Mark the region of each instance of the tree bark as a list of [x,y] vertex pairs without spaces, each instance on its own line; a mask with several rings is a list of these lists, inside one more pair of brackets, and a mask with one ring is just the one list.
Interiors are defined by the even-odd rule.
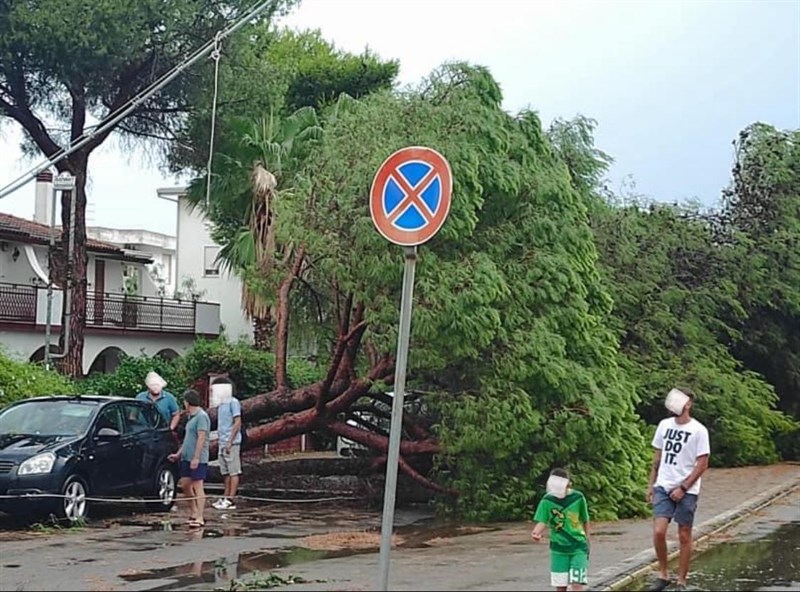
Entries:
[[253,317],[253,326],[254,348],[263,351],[273,351],[272,343],[275,330],[275,323],[271,311],[268,311],[264,317]]
[[275,379],[278,389],[288,389],[287,365],[288,347],[288,333],[290,308],[289,297],[294,281],[299,274],[305,257],[305,247],[301,246],[295,255],[294,262],[289,275],[284,280],[280,287],[278,305]]
[[[337,421],[332,421],[327,423],[326,427],[335,433],[348,439],[384,453],[388,452],[388,448],[389,438],[351,426],[343,422]],[[430,439],[418,441],[411,441],[407,440],[401,441],[400,452],[402,456],[436,454],[439,450],[438,444],[435,439],[431,438]]]
[[[414,481],[426,488],[437,492],[456,497],[460,494],[458,491],[453,489],[444,487],[438,484],[421,474],[415,469],[401,456],[398,459],[398,466],[401,471],[407,475]],[[373,470],[377,470],[385,466],[387,462],[387,456],[382,456],[375,459],[370,468]]]
[[[71,194],[66,192],[62,195],[62,231],[60,255],[63,259],[62,269],[66,271],[69,282],[62,287],[66,290],[71,288],[70,314],[67,318],[67,307],[62,305],[62,328],[59,340],[59,348],[64,357],[60,359],[59,366],[62,372],[74,378],[83,377],[84,332],[87,306],[87,261],[85,213],[86,209],[86,196],[85,189],[88,164],[88,156],[80,155],[69,160],[71,172],[75,177],[75,189]],[[68,261],[71,206],[71,199],[76,199],[73,250],[70,261]],[[69,324],[69,343],[65,342],[67,321]]]

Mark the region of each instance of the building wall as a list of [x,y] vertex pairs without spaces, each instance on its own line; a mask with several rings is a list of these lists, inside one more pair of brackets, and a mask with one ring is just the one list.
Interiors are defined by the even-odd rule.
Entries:
[[[148,271],[152,272],[164,281],[164,297],[172,297],[176,288],[176,237],[141,229],[119,229],[100,227],[88,227],[87,234],[92,238],[113,244],[123,248],[134,250],[148,255],[153,259],[153,263],[146,266]],[[142,294],[147,295],[156,294],[157,286],[149,278],[141,284],[148,286],[148,290],[143,290]]]
[[220,320],[225,329],[225,333],[232,341],[241,338],[252,340],[252,325],[241,309],[241,281],[221,268],[218,276],[212,276],[205,273],[205,247],[218,247],[211,238],[209,226],[198,209],[191,211],[186,200],[182,198],[178,201],[177,236],[177,280],[178,290],[182,290],[182,282],[187,279],[193,280],[197,290],[203,295],[199,299],[220,304]]
[[[94,333],[87,329],[85,336],[83,369],[86,374],[99,356],[110,353],[112,358],[117,351],[121,351],[128,355],[133,356],[144,354],[152,356],[169,349],[182,356],[194,343],[195,336],[191,334],[182,335],[176,334],[155,335],[151,334]],[[8,329],[0,329],[0,343],[3,343],[6,353],[19,360],[28,361],[44,346],[44,333],[40,332]],[[58,331],[54,331],[52,342],[56,347],[58,343]]]
[[[36,275],[29,263],[26,257],[23,244],[9,241],[0,241],[0,282],[10,284],[31,285],[35,283]],[[46,271],[46,256],[44,268]]]
[[[156,288],[149,278],[147,269],[144,263],[123,261],[103,257],[97,254],[89,253],[87,268],[87,287],[89,292],[93,292],[95,280],[95,262],[98,258],[105,260],[105,272],[104,293],[124,293],[124,275],[127,267],[130,266],[137,269],[141,278],[139,294],[147,296],[156,296]],[[0,283],[27,285],[41,285],[45,282],[40,281],[30,264],[25,253],[26,244],[8,241],[0,241]],[[36,245],[32,248],[43,272],[48,273],[48,264],[47,247]],[[19,253],[14,261],[15,253]]]

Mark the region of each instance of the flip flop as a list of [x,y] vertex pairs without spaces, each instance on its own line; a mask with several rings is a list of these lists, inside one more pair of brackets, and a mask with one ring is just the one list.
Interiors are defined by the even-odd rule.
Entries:
[[655,592],[660,592],[664,590],[672,584],[671,580],[661,578],[657,578],[654,583],[650,590],[650,591]]
[[187,525],[191,528],[202,528],[205,526],[205,522],[194,519],[195,520],[190,520]]

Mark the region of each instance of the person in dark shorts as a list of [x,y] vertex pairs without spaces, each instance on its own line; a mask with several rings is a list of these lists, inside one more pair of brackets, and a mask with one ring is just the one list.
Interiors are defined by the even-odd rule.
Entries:
[[184,405],[188,413],[189,419],[186,425],[185,437],[179,451],[169,456],[172,461],[180,460],[180,467],[181,485],[184,495],[188,498],[190,511],[189,526],[195,528],[204,526],[204,510],[206,498],[204,490],[204,482],[206,478],[209,459],[209,439],[211,423],[209,417],[203,408],[201,396],[195,390],[187,390],[183,395]]
[[659,565],[659,575],[651,589],[657,592],[665,589],[672,583],[668,574],[668,558],[666,536],[669,524],[673,519],[678,525],[680,553],[677,590],[685,590],[692,552],[692,530],[701,484],[701,475],[707,470],[710,451],[709,435],[706,427],[690,415],[695,399],[694,394],[687,389],[673,389],[668,395],[665,405],[672,415],[659,423],[652,443],[654,454],[646,501],[653,506],[654,522],[653,541]]

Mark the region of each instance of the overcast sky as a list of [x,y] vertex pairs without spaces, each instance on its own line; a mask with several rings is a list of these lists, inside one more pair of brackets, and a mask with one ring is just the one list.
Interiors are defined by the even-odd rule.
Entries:
[[[731,142],[748,123],[761,120],[782,128],[800,128],[800,0],[661,1],[480,0],[308,0],[284,22],[295,28],[318,28],[339,47],[358,53],[367,46],[385,58],[397,58],[401,64],[400,83],[413,83],[446,60],[460,59],[487,66],[502,86],[508,111],[532,107],[548,122],[555,117],[569,118],[580,113],[598,120],[597,144],[616,159],[610,177],[614,188],[633,178],[638,192],[663,201],[695,199],[712,206],[729,176],[732,153]],[[166,177],[143,154],[123,152],[112,142],[95,153],[90,161],[89,216],[90,224],[175,233],[175,207],[156,198],[155,188],[177,184],[175,179]],[[12,124],[0,130],[0,186],[7,184],[35,162],[23,158],[18,148],[21,132]],[[0,211],[26,217],[32,216],[34,191],[32,183],[0,201]]]

